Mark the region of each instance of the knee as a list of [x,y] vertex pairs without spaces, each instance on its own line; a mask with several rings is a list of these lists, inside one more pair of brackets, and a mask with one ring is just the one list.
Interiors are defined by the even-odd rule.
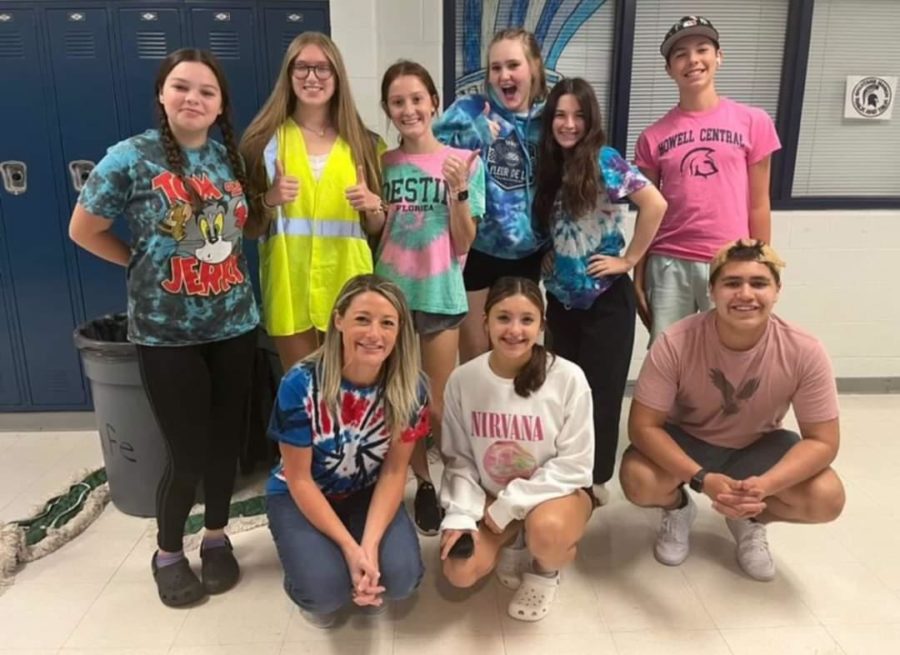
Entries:
[[484,576],[476,569],[471,560],[456,560],[446,559],[443,564],[443,572],[444,576],[451,585],[458,588],[471,588]]
[[632,503],[641,507],[653,507],[659,504],[658,482],[655,474],[650,468],[641,462],[626,455],[621,464],[619,478],[625,497]]
[[424,573],[424,567],[421,558],[418,554],[404,553],[402,557],[398,557],[382,560],[380,568],[381,575],[380,582],[385,588],[385,596],[392,600],[400,600],[411,596],[418,587]]
[[570,550],[573,544],[565,540],[564,536],[567,532],[566,527],[560,516],[546,512],[537,513],[533,512],[527,517],[525,533],[527,548],[534,557],[540,560],[550,559],[555,560]]
[[[346,574],[342,571],[336,571],[306,565],[303,576],[291,576],[286,569],[284,587],[288,595],[298,606],[307,611],[315,613],[331,613],[352,602],[351,591]],[[308,569],[318,569],[313,572]]]
[[808,520],[815,523],[824,523],[832,521],[838,518],[842,512],[845,504],[846,498],[843,485],[838,476],[831,471],[828,471],[811,480],[809,486],[807,506]]

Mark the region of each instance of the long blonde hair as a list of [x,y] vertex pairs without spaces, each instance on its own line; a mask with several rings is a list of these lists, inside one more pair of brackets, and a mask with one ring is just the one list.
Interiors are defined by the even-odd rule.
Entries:
[[391,434],[395,437],[408,427],[419,404],[421,390],[428,388],[421,367],[418,345],[410,311],[402,292],[393,282],[374,274],[365,274],[351,278],[340,291],[324,337],[323,345],[304,360],[315,363],[315,374],[322,390],[322,396],[333,416],[339,416],[340,387],[344,362],[342,334],[336,327],[336,317],[345,315],[354,298],[366,292],[375,292],[389,301],[399,316],[398,335],[393,349],[382,366],[377,384],[383,393],[385,410],[385,421]]
[[381,171],[376,145],[378,137],[368,130],[356,109],[343,59],[336,45],[327,35],[317,32],[306,32],[293,39],[286,50],[277,80],[269,97],[246,130],[240,144],[240,151],[247,165],[252,200],[250,216],[245,227],[248,236],[257,237],[266,232],[271,215],[263,209],[260,196],[268,189],[268,183],[263,158],[263,151],[279,127],[294,113],[297,103],[292,84],[294,61],[304,47],[315,45],[323,51],[334,72],[335,90],[329,104],[329,119],[341,138],[349,145],[355,164],[364,166],[368,188],[376,194],[381,194]]

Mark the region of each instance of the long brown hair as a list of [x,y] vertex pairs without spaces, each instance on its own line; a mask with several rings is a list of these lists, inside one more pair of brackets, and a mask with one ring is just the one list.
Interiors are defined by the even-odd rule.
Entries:
[[261,196],[269,186],[263,159],[263,151],[279,127],[294,113],[297,103],[292,84],[294,60],[306,46],[315,45],[321,49],[334,71],[335,90],[329,104],[329,119],[339,136],[349,145],[355,164],[364,166],[368,187],[375,193],[381,193],[381,169],[376,147],[377,137],[367,129],[356,108],[343,59],[336,45],[327,35],[317,32],[305,32],[293,39],[286,50],[275,85],[269,97],[245,131],[239,150],[248,164],[252,200],[251,211],[245,230],[248,236],[256,237],[265,234],[271,215],[262,208]]
[[[600,109],[593,89],[589,83],[581,78],[569,78],[562,80],[555,85],[549,96],[542,115],[542,136],[537,162],[535,198],[533,204],[534,215],[544,232],[548,234],[552,226],[554,205],[558,192],[564,210],[575,220],[595,209],[604,187],[598,164],[598,155],[606,140],[602,129]],[[565,95],[572,95],[578,103],[585,122],[585,134],[574,147],[567,151],[560,146],[553,134],[553,121],[560,99]]]
[[[519,277],[505,276],[498,279],[489,289],[484,308],[486,320],[494,306],[507,298],[518,295],[522,295],[538,309],[542,327],[544,325],[545,305],[543,296],[538,285],[530,279]],[[548,350],[542,345],[535,343],[532,347],[531,355],[528,361],[514,378],[514,387],[516,394],[526,398],[539,389],[545,381],[548,368]],[[555,358],[550,353],[550,359]]]
[[485,92],[490,85],[490,55],[492,47],[497,43],[504,40],[516,40],[521,42],[531,70],[531,85],[530,96],[528,104],[529,108],[536,102],[544,100],[547,96],[548,92],[545,69],[540,47],[534,34],[520,27],[510,27],[495,33],[487,48],[486,59]]
[[159,100],[166,80],[174,68],[179,64],[185,62],[194,62],[201,63],[210,69],[216,78],[220,90],[222,111],[215,121],[221,132],[231,168],[234,175],[240,183],[246,199],[249,200],[248,182],[244,165],[239,153],[230,116],[231,105],[229,88],[223,70],[215,57],[207,51],[191,48],[185,48],[172,52],[164,59],[159,67],[155,83],[155,94],[161,139],[164,149],[169,170],[178,176],[191,200],[191,204],[195,212],[200,211],[203,204],[194,186],[186,181],[184,168],[186,161],[183,149],[175,138],[168,121],[163,104]]

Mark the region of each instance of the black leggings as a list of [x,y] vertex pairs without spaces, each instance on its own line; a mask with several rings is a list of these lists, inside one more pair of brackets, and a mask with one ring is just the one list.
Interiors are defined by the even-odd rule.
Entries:
[[621,275],[587,310],[566,309],[552,294],[548,294],[547,320],[552,350],[559,355],[576,363],[583,369],[592,391],[595,438],[595,455],[593,473],[593,484],[605,483],[611,478],[615,466],[621,408],[632,354],[635,332],[636,300],[632,281],[628,275]]
[[255,329],[234,338],[192,346],[138,346],[137,351],[144,386],[167,446],[168,464],[157,490],[156,506],[159,548],[166,551],[181,551],[185,522],[192,506],[199,481],[203,479],[205,502],[205,526],[209,529],[222,529],[227,523],[241,437],[246,429],[257,335]]

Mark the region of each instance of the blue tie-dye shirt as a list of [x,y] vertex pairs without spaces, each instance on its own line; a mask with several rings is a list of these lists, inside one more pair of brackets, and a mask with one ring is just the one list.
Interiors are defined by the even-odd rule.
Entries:
[[185,149],[185,175],[204,203],[200,213],[193,210],[182,180],[169,170],[158,130],[149,130],[112,146],[90,175],[78,201],[90,213],[109,219],[124,217],[131,233],[131,258],[127,269],[128,339],[141,345],[187,345],[227,339],[246,333],[257,325],[259,318],[243,252],[242,231],[249,210],[240,184],[233,174],[224,146],[211,140],[198,149]]
[[592,213],[575,219],[565,212],[558,194],[553,208],[552,233],[554,256],[553,272],[544,278],[545,288],[568,308],[586,309],[613,284],[618,276],[607,276],[596,278],[587,274],[588,259],[593,255],[619,256],[625,242],[621,226],[628,205],[614,203],[645,187],[650,182],[637,168],[629,163],[613,148],[604,146],[599,153],[598,162],[604,186],[599,202]]
[[[522,259],[540,250],[546,241],[535,229],[531,210],[534,191],[534,173],[537,148],[540,137],[543,103],[536,103],[525,116],[510,113],[490,91],[488,96],[471,95],[458,98],[433,125],[433,132],[440,141],[454,147],[469,150],[478,150],[485,165],[486,207],[484,216],[480,222],[472,248],[489,255],[505,259]],[[488,124],[488,118],[500,125],[499,135],[493,140]],[[489,116],[484,114],[486,101],[490,106]]]
[[[358,387],[342,379],[338,404],[340,416],[333,416],[324,399],[314,362],[306,361],[292,367],[281,381],[268,430],[269,439],[302,448],[312,447],[312,477],[324,495],[337,499],[365,489],[375,484],[391,442],[391,436],[386,425],[383,391],[380,386]],[[425,381],[420,386],[419,405],[410,419],[408,427],[399,436],[400,441],[413,442],[423,438],[431,431]],[[284,476],[283,463],[279,463],[273,470],[267,484],[267,495],[289,493]]]

